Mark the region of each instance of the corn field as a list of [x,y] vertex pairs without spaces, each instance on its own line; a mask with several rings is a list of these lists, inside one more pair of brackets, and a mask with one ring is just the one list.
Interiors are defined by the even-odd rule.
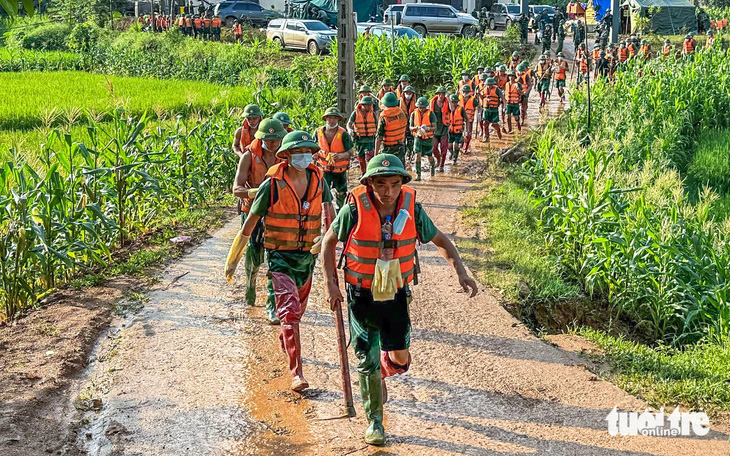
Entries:
[[524,170],[534,183],[532,196],[542,211],[540,225],[546,234],[546,241],[569,275],[583,285],[586,291],[594,297],[608,300],[615,318],[627,318],[634,322],[637,329],[655,340],[679,346],[701,340],[726,341],[730,335],[730,217],[717,211],[718,194],[728,191],[708,179],[686,179],[698,149],[698,138],[730,128],[730,64],[723,53],[698,54],[694,61],[653,61],[640,68],[632,67],[618,76],[614,87],[598,82],[594,88],[591,132],[586,128],[587,106],[584,92],[573,93],[572,108],[563,123],[551,124],[537,140],[535,159],[525,165]]

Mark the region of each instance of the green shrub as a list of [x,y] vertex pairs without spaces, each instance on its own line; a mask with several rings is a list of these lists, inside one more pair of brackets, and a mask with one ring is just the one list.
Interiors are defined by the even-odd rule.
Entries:
[[8,35],[7,42],[8,47],[35,50],[47,50],[51,51],[64,50],[68,50],[66,39],[70,32],[70,27],[62,23],[45,23],[47,24],[29,25],[24,27],[11,30]]

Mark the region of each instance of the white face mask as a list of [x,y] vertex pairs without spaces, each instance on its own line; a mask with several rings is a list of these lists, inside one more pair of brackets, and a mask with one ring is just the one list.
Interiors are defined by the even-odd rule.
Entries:
[[410,93],[405,93],[404,96],[406,99],[410,99],[412,98],[412,94]]
[[269,150],[268,146],[267,146],[266,142],[262,141],[261,144],[262,149],[265,150]]
[[468,80],[468,76],[467,75],[463,75],[462,78],[463,81],[467,81]]
[[312,155],[308,153],[302,153],[298,154],[291,155],[289,161],[292,166],[297,169],[302,170],[306,169],[312,162]]
[[249,120],[248,122],[251,129],[257,129],[259,125],[260,121],[260,120],[255,122],[255,124],[251,121]]
[[333,130],[337,128],[338,126],[337,122],[336,124],[335,122],[334,125],[327,123],[325,126],[327,130]]

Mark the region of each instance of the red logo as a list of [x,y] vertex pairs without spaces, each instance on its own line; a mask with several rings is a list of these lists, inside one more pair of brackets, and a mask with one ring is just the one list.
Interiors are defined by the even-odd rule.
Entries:
[[383,160],[382,165],[388,167],[390,164],[391,163],[387,160]]
[[269,131],[269,133],[274,133],[274,129],[272,128],[270,128]]
[[302,138],[304,141],[308,141],[309,139],[310,138],[306,135],[303,135]]

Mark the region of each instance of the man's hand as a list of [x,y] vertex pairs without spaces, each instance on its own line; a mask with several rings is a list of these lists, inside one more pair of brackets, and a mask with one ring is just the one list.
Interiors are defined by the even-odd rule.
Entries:
[[330,307],[331,311],[335,311],[337,303],[342,303],[343,297],[337,281],[333,280],[328,280],[326,291],[326,300]]
[[478,291],[477,285],[474,279],[467,274],[463,273],[458,276],[459,283],[462,288],[465,292],[470,293],[469,297],[475,297]]

